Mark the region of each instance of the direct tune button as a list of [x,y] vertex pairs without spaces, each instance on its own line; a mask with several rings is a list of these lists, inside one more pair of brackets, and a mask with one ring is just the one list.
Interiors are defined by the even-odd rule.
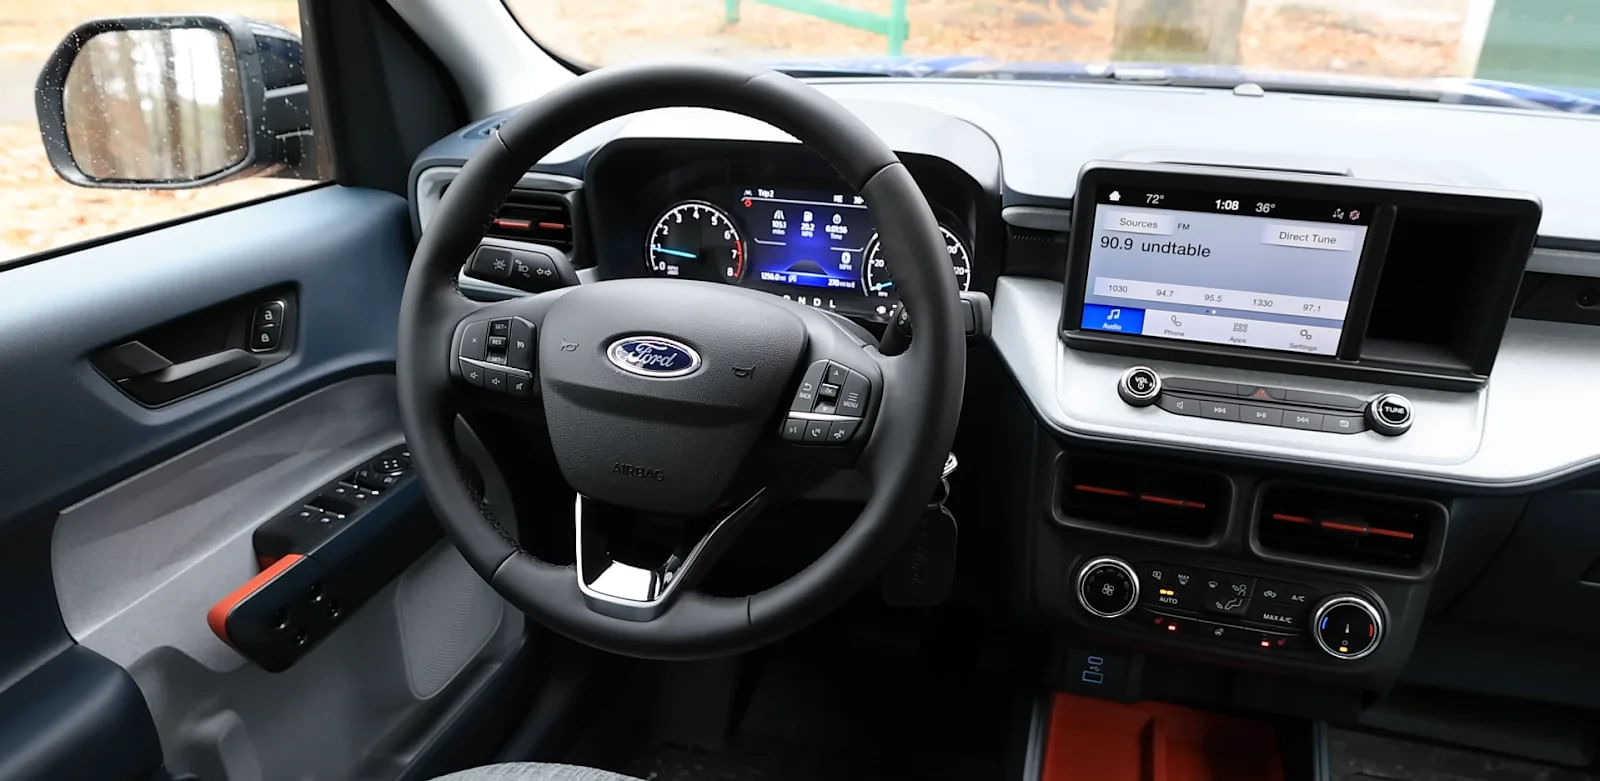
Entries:
[[1374,605],[1361,597],[1349,594],[1330,596],[1320,603],[1313,615],[1311,629],[1314,640],[1325,653],[1342,660],[1356,660],[1371,654],[1383,639],[1384,628],[1381,613]]
[[1154,370],[1144,366],[1136,366],[1125,371],[1120,378],[1117,386],[1118,394],[1125,403],[1138,407],[1147,406],[1155,402],[1161,391],[1161,380]]
[[1398,394],[1386,393],[1372,400],[1366,408],[1366,418],[1371,430],[1386,436],[1397,436],[1404,433],[1410,428],[1413,418],[1413,407],[1408,399]]
[[1110,557],[1100,557],[1090,561],[1080,570],[1077,580],[1077,588],[1079,603],[1091,614],[1103,618],[1116,618],[1126,614],[1137,604],[1139,597],[1139,580],[1133,569],[1124,561]]

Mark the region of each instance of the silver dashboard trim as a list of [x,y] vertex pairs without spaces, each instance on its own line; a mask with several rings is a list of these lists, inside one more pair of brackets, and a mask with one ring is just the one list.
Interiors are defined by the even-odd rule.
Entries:
[[1121,373],[1136,362],[1186,377],[1278,386],[1370,397],[1392,390],[1390,386],[1260,371],[1228,369],[1173,361],[1148,360],[1068,349],[1058,335],[1064,286],[1056,281],[1004,276],[998,279],[991,340],[1041,423],[1059,433],[1094,440],[1152,445],[1197,453],[1238,455],[1291,463],[1349,469],[1482,487],[1507,488],[1537,483],[1600,464],[1600,414],[1589,414],[1600,380],[1600,329],[1580,325],[1513,319],[1508,326],[1496,366],[1486,387],[1469,393],[1406,388],[1414,408],[1414,427],[1403,436],[1389,438],[1373,433],[1341,435],[1176,416],[1153,407],[1130,408],[1117,397],[1116,382]]

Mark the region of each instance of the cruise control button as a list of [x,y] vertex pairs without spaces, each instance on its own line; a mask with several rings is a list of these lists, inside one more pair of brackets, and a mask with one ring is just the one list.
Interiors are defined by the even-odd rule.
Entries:
[[807,369],[802,378],[791,405],[790,411],[811,412],[816,404],[818,391],[828,367],[827,361],[819,361],[814,363]]
[[820,444],[826,442],[830,429],[830,425],[828,421],[807,420],[805,428],[803,441],[807,444]]
[[785,420],[781,433],[782,440],[793,442],[801,442],[804,438],[807,421],[800,418],[790,417]]
[[513,319],[510,324],[507,352],[507,365],[520,369],[529,370],[533,369],[533,328],[529,323],[520,319]]
[[1282,425],[1284,413],[1281,409],[1250,405],[1240,405],[1240,418],[1243,422],[1261,425],[1274,426]]
[[870,381],[863,375],[852,370],[848,372],[848,376],[840,391],[836,407],[838,414],[859,417],[864,415],[869,402],[871,390]]
[[460,357],[482,360],[486,352],[486,342],[488,323],[484,321],[468,323],[463,330],[460,348]]
[[1234,421],[1240,420],[1239,405],[1231,402],[1226,402],[1206,400],[1201,403],[1199,416],[1212,419]]
[[1323,414],[1289,410],[1284,413],[1283,427],[1317,431],[1322,429]]
[[482,387],[484,383],[485,373],[484,369],[471,363],[464,359],[459,359],[460,369],[462,379],[469,384],[478,387]]
[[1166,411],[1181,415],[1196,416],[1200,415],[1200,407],[1204,402],[1200,399],[1168,393],[1162,393],[1157,402],[1158,407]]
[[854,436],[859,425],[860,421],[854,420],[831,422],[827,440],[829,444],[840,445],[848,443]]
[[1322,430],[1327,432],[1351,434],[1362,432],[1365,428],[1364,418],[1360,416],[1348,415],[1324,414]]
[[510,319],[497,319],[490,322],[488,334],[491,338],[496,337],[508,337],[510,334]]
[[1226,573],[1207,573],[1202,575],[1204,588],[1203,607],[1207,612],[1239,616],[1246,615],[1255,586],[1255,579]]

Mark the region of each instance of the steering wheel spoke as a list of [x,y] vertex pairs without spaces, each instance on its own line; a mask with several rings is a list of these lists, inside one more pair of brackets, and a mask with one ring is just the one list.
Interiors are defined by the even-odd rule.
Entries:
[[663,614],[682,590],[691,588],[702,579],[767,503],[768,489],[761,488],[709,525],[694,544],[671,552],[664,561],[652,566],[640,566],[616,560],[612,555],[604,529],[592,521],[585,523],[585,497],[579,495],[575,502],[576,573],[578,586],[587,607],[599,614],[630,621],[649,621]]

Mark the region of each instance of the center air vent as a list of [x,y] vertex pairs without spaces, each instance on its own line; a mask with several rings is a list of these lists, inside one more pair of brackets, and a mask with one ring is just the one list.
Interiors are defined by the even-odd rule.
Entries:
[[536,243],[571,252],[573,237],[570,205],[560,194],[525,190],[513,190],[499,208],[485,235],[492,237]]
[[1065,459],[1057,489],[1058,520],[1067,525],[1191,540],[1206,540],[1221,534],[1225,528],[1232,485],[1222,474],[1099,457],[1077,456]]
[[1256,536],[1263,554],[1333,564],[1345,564],[1409,574],[1420,574],[1428,568],[1432,542],[1443,532],[1445,509],[1433,502],[1355,492],[1340,491],[1280,483],[1263,488],[1256,516]]

